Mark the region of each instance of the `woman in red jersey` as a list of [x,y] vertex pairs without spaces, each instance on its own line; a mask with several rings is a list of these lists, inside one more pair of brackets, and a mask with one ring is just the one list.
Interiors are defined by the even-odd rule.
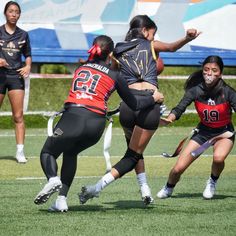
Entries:
[[[157,197],[163,199],[171,196],[175,186],[184,172],[196,159],[190,154],[208,140],[227,131],[235,132],[232,122],[232,108],[236,113],[236,91],[225,83],[222,79],[223,67],[224,67],[222,59],[218,56],[208,56],[203,63],[203,69],[192,74],[186,82],[185,89],[185,94],[177,106],[173,108],[167,118],[163,120],[164,124],[170,123],[180,118],[189,104],[194,103],[200,119],[200,122],[197,127],[199,131],[193,135],[185,148],[180,155],[176,163],[170,172],[168,180],[165,186],[157,193]],[[211,168],[211,175],[207,182],[203,195],[204,199],[210,199],[214,197],[217,180],[224,169],[225,161],[233,147],[235,135],[231,136],[233,137],[220,139],[213,144],[213,160]]]
[[[111,69],[110,64],[112,52],[114,48],[114,44],[111,38],[104,35],[96,37],[93,43],[93,47],[89,50],[90,56],[87,61],[75,71],[74,76],[68,97],[65,102],[65,110],[61,118],[54,129],[52,137],[48,137],[41,151],[40,159],[42,168],[48,180],[48,182],[35,198],[35,204],[41,204],[46,202],[52,194],[60,189],[59,195],[56,201],[50,209],[53,211],[67,211],[68,209],[66,198],[76,172],[77,164],[77,155],[82,151],[92,146],[98,142],[102,135],[105,128],[107,107],[107,101],[111,94],[116,90],[122,99],[134,110],[144,109],[150,106],[154,106],[156,102],[162,102],[164,98],[162,94],[156,91],[152,93],[147,92],[146,96],[133,96],[130,92],[126,82],[119,72]],[[61,171],[61,180],[57,175],[57,164],[56,160],[63,152],[63,161]],[[135,154],[133,152],[129,159]]]

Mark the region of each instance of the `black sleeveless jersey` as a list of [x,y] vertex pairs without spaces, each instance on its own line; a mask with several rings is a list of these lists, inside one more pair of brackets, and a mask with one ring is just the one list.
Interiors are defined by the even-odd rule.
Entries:
[[157,86],[157,74],[156,59],[156,55],[153,47],[153,43],[145,39],[133,39],[135,40],[125,42],[121,42],[117,44],[114,50],[114,55],[118,60],[120,64],[121,68],[120,68],[124,78],[126,79],[128,84],[145,81],[154,85]]
[[183,112],[186,110],[187,106],[194,102],[197,111],[202,124],[209,127],[214,128],[219,128],[227,125],[231,123],[232,117],[232,108],[236,113],[236,91],[221,80],[218,82],[221,83],[221,88],[220,93],[213,96],[207,96],[206,92],[206,88],[203,83],[200,84],[186,91],[184,96],[176,107],[172,109],[171,113],[175,114],[177,120],[179,119]]
[[23,54],[25,58],[31,56],[31,49],[29,37],[27,32],[18,27],[17,26],[15,31],[13,34],[9,34],[6,30],[4,25],[3,25],[1,26],[0,27],[0,58],[2,58],[6,60],[9,65],[8,69],[15,70],[20,68],[23,66],[22,59],[22,54]]

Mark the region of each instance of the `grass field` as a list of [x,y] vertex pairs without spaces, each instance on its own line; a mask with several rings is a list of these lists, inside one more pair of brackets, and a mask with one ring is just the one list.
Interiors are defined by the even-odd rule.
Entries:
[[[171,199],[161,200],[155,197],[157,191],[165,184],[169,171],[177,159],[164,159],[159,155],[164,151],[172,152],[179,141],[191,131],[191,127],[185,128],[171,127],[173,128],[160,128],[152,140],[145,153],[146,170],[154,198],[156,203],[145,208],[141,202],[139,190],[133,171],[104,190],[100,197],[90,201],[85,205],[80,206],[77,194],[81,187],[85,184],[95,183],[105,172],[105,164],[102,155],[103,139],[95,146],[81,153],[79,157],[77,174],[68,196],[69,211],[65,213],[49,213],[47,210],[55,199],[57,194],[52,196],[46,204],[38,206],[33,203],[33,199],[46,182],[39,161],[39,154],[46,137],[46,129],[27,129],[25,147],[25,152],[29,159],[27,165],[20,165],[16,163],[14,158],[15,150],[14,130],[0,130],[0,215],[0,235],[79,235],[161,235],[236,235],[236,212],[235,208],[236,202],[236,146],[232,151],[231,155],[227,158],[225,169],[218,183],[215,200],[202,200],[202,192],[210,172],[211,159],[211,149],[202,156],[185,172]],[[117,162],[126,149],[124,137],[121,129],[115,128],[113,132],[112,147],[110,151],[113,163]],[[61,158],[58,159],[59,167],[61,164]]]

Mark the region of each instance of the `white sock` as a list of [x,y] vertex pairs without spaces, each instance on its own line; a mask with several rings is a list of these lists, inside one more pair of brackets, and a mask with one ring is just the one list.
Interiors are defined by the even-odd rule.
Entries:
[[56,181],[60,181],[60,178],[57,176],[49,178],[49,182],[54,181],[52,182]]
[[106,174],[97,182],[96,187],[96,192],[99,192],[115,180],[115,179],[111,173],[110,172]]
[[147,184],[147,182],[146,173],[145,172],[137,174],[137,177],[136,175],[138,183],[140,186],[140,187],[145,184]]
[[22,150],[23,152],[24,146],[24,144],[18,144],[16,145],[17,151],[21,152]]

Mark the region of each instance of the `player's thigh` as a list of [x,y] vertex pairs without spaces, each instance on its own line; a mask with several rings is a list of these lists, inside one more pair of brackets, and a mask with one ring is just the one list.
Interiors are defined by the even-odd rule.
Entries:
[[213,151],[213,157],[214,161],[218,161],[220,162],[224,161],[231,151],[233,147],[234,143],[232,139],[228,139],[224,138],[219,140],[214,144]]
[[197,149],[200,145],[201,144],[199,144],[193,140],[190,140],[184,149],[180,154],[180,155],[174,167],[175,170],[178,171],[182,172],[190,166],[192,162],[193,162],[197,159],[191,155],[191,152]]
[[105,126],[106,119],[102,116],[96,114],[85,109],[79,109],[75,108],[68,112],[63,113],[61,118],[55,127],[53,132],[53,136],[48,138],[42,150],[45,152],[51,153],[56,156],[60,155],[63,152],[69,152],[74,155],[87,148],[95,144],[99,140],[103,133]]
[[157,130],[149,130],[141,128],[142,127],[135,126],[134,130],[133,131],[129,145],[129,147],[133,150],[134,150],[139,153],[143,153],[151,138],[155,132]]

